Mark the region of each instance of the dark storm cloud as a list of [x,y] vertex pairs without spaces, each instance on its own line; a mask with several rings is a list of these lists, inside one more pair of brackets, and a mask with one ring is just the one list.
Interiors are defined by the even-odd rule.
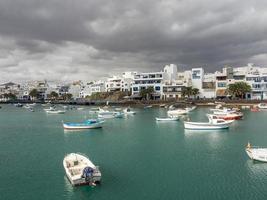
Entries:
[[42,79],[46,78],[55,79],[94,79],[127,70],[144,71],[161,69],[164,64],[173,63],[187,67],[204,66],[209,71],[213,71],[226,64],[241,66],[249,62],[267,66],[267,2],[256,0],[252,1],[232,0],[219,1],[209,0],[167,0],[157,1],[147,0],[141,1],[75,0],[49,0],[45,1],[37,0],[0,0],[0,65],[1,73],[0,78],[21,79]]

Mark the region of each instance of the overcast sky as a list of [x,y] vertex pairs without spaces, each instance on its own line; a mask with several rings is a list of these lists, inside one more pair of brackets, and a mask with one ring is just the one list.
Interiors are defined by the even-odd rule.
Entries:
[[104,0],[0,0],[0,82],[10,81],[46,79],[51,80],[93,80],[130,70],[139,71],[159,71],[166,64],[172,63],[177,64],[180,69],[188,69],[195,67],[203,66],[205,70],[211,72],[219,69],[226,64],[240,66],[250,62],[267,67],[267,1],[263,0],[181,0],[116,0],[112,1]]

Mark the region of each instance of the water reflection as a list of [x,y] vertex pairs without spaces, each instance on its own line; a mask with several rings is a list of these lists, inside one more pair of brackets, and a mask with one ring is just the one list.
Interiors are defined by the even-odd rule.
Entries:
[[254,161],[248,158],[247,162],[246,163],[247,167],[249,170],[249,175],[253,178],[258,178],[256,177],[262,178],[262,177],[267,175],[267,163],[264,162]]
[[192,136],[207,134],[206,135],[214,136],[222,134],[227,133],[230,131],[226,129],[214,130],[196,130],[184,129],[184,131],[185,135],[189,137]]

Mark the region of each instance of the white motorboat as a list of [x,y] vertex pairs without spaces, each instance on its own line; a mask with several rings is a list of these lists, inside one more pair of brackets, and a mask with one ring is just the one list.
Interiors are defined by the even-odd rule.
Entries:
[[101,179],[101,173],[98,166],[96,166],[92,163],[88,157],[80,153],[71,153],[67,155],[66,155],[63,160],[63,164],[66,174],[67,178],[68,178],[72,185],[76,186],[81,185],[95,185],[96,183],[100,183]]
[[243,118],[243,113],[239,112],[222,113],[219,112],[214,112],[214,115],[218,117],[219,119],[230,120],[239,120]]
[[64,129],[73,130],[75,130],[80,129],[78,130],[85,129],[91,129],[102,128],[102,123],[103,125],[104,121],[97,119],[91,119],[87,120],[81,123],[64,123],[63,121],[63,125]]
[[44,108],[44,111],[53,111],[57,110],[53,107],[48,107],[50,108]]
[[250,159],[262,162],[267,162],[267,148],[256,147],[252,147],[249,142],[246,148],[246,152]]
[[113,111],[105,110],[100,108],[98,114],[98,118],[110,119],[113,118],[121,118],[123,117],[123,113],[121,112]]
[[154,107],[152,105],[148,105],[144,107],[144,109],[148,109]]
[[191,112],[197,108],[197,106],[193,106],[191,107],[186,107],[185,110],[189,112]]
[[168,116],[175,116],[184,115],[188,113],[190,111],[183,109],[176,109],[174,110],[170,110],[167,112]]
[[267,109],[267,104],[265,103],[261,103],[257,105],[259,109]]
[[78,107],[77,110],[84,110],[84,108],[82,107]]
[[156,121],[178,121],[179,119],[179,117],[174,117],[160,118],[156,117]]
[[24,108],[28,109],[33,108],[28,104],[27,104],[23,106]]
[[132,115],[136,114],[136,112],[131,110],[129,107],[123,110],[124,115],[125,114],[128,115]]
[[46,113],[51,114],[63,114],[67,111],[63,110],[46,110]]
[[202,130],[209,130],[224,129],[229,128],[229,125],[235,120],[228,121],[222,120],[224,119],[219,119],[214,115],[207,114],[209,121],[210,122],[194,122],[184,121],[184,127],[185,129]]

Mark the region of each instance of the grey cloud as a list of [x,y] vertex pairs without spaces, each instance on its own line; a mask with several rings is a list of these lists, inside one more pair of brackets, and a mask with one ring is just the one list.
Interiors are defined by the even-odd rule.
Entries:
[[261,65],[267,65],[266,51],[267,47],[267,12],[267,2],[256,0],[252,1],[230,0],[221,1],[207,0],[168,0],[154,1],[150,0],[140,1],[77,0],[49,0],[45,1],[27,0],[0,0],[0,67],[1,71],[0,80],[9,75],[9,79],[37,79],[47,78],[56,79],[93,79],[128,70],[160,70],[164,64],[173,63],[189,68],[197,66],[205,66],[208,71],[213,71],[226,64],[239,66],[251,61]]

